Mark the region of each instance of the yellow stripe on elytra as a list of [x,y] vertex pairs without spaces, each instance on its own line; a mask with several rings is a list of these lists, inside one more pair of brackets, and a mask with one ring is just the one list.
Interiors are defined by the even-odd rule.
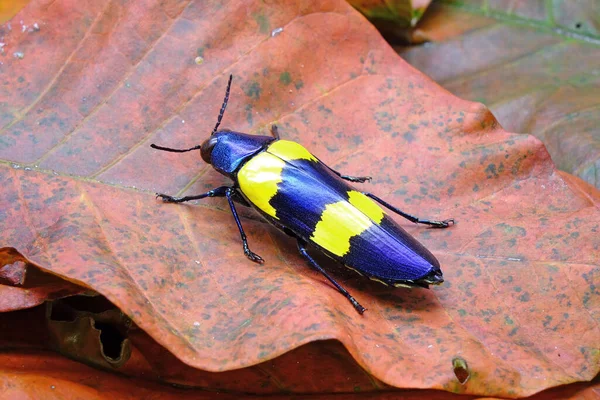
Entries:
[[277,185],[282,181],[282,171],[286,162],[271,153],[263,152],[248,160],[239,171],[237,176],[241,191],[254,205],[267,214],[277,219],[276,210],[269,202],[275,195],[278,189]]
[[384,214],[383,210],[372,200],[368,197],[362,193],[357,191],[349,191],[348,194],[350,203],[371,219],[378,224],[383,220]]
[[267,151],[286,161],[302,159],[313,161],[317,161],[317,159],[305,148],[301,145],[297,143],[292,141],[282,140],[277,140],[268,147]]
[[326,205],[320,220],[317,224],[311,238],[312,241],[332,253],[341,257],[349,251],[350,247],[350,239],[354,236],[359,235],[373,225],[371,219],[353,205],[346,201],[340,201],[338,202]]

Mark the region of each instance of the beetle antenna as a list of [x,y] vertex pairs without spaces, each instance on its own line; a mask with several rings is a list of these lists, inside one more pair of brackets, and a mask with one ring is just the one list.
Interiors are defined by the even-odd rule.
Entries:
[[224,99],[218,118],[217,122],[211,134],[211,136],[216,133],[219,126],[223,117],[228,102],[232,80],[233,75],[231,73],[230,75]]
[[153,144],[149,145],[155,149],[164,151],[180,153],[196,150],[201,149],[201,145],[198,145],[188,149],[176,149],[164,147]]

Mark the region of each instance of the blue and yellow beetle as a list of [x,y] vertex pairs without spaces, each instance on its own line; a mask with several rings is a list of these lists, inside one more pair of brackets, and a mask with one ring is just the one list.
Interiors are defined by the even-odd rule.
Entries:
[[251,251],[235,207],[235,203],[253,207],[268,221],[297,240],[298,249],[312,267],[324,275],[352,304],[361,315],[366,310],[307,253],[306,246],[310,244],[347,267],[373,280],[392,286],[426,286],[444,282],[438,260],[422,245],[404,230],[378,206],[376,202],[412,222],[443,228],[454,224],[454,220],[435,221],[423,220],[403,212],[370,193],[358,191],[346,182],[368,182],[371,177],[355,177],[343,175],[327,166],[298,143],[280,139],[276,125],[271,128],[272,136],[260,136],[218,129],[227,105],[232,79],[230,75],[224,100],[215,126],[210,136],[203,144],[187,149],[173,149],[151,144],[152,148],[172,152],[184,152],[199,150],[204,161],[212,165],[217,171],[233,180],[233,186],[222,186],[199,195],[180,197],[157,194],[165,202],[178,203],[210,197],[226,197],[240,233],[245,254],[252,262],[263,263],[264,259]]

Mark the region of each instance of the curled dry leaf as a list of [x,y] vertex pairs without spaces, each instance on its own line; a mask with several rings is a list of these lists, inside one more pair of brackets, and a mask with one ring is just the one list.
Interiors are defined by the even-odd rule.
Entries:
[[[7,43],[26,52],[24,60],[5,59],[0,92],[0,174],[1,246],[16,248],[27,262],[102,293],[151,336],[188,365],[211,371],[232,370],[273,358],[310,341],[339,339],[364,369],[387,384],[401,387],[441,389],[487,396],[525,396],[553,386],[592,378],[598,371],[600,249],[598,194],[592,189],[581,190],[558,174],[541,142],[531,136],[505,133],[485,107],[458,99],[403,62],[357,12],[341,1],[271,5],[249,0],[243,3],[168,1],[152,6],[104,1],[35,0],[15,18],[44,21],[44,29],[34,35],[3,31]],[[236,228],[223,200],[209,199],[197,205],[168,205],[155,201],[154,192],[199,194],[226,181],[194,155],[159,154],[148,147],[150,143],[186,147],[201,143],[212,129],[229,73],[236,76],[224,125],[240,131],[261,132],[276,121],[283,137],[300,142],[333,167],[348,174],[374,176],[364,187],[407,211],[426,217],[456,218],[458,225],[443,231],[401,224],[437,255],[447,282],[433,289],[391,289],[358,278],[320,259],[369,310],[362,317],[297,255],[294,243],[248,210],[242,219],[253,250],[267,261],[258,266],[244,258]],[[450,367],[455,356],[467,361],[471,378],[463,387]]]

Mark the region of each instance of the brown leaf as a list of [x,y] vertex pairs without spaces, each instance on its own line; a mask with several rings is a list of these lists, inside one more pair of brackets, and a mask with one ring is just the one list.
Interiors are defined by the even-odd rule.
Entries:
[[[0,396],[7,398],[80,399],[137,399],[141,398],[164,399],[233,399],[246,398],[253,399],[262,397],[237,392],[211,391],[204,389],[180,388],[158,384],[145,379],[125,377],[97,370],[59,356],[50,352],[23,352],[12,351],[0,353]],[[433,400],[471,400],[475,397],[434,391],[403,390],[374,393],[355,393],[319,394],[318,399],[332,399],[415,400],[425,398]],[[596,383],[572,384],[549,390],[530,397],[529,400],[552,400],[556,399],[567,400],[595,400],[600,390],[600,384]],[[285,394],[268,397],[277,400],[314,398],[314,396]]]
[[[366,371],[387,384],[405,388],[429,388],[489,396],[524,396],[561,384],[590,379],[598,373],[599,301],[597,285],[600,214],[596,196],[569,184],[556,171],[545,148],[534,137],[504,132],[486,108],[454,97],[400,60],[358,13],[341,1],[266,6],[262,3],[163,2],[152,7],[111,2],[35,1],[15,18],[43,20],[42,30],[28,35],[5,31],[7,45],[23,50],[24,58],[6,58],[0,100],[4,128],[0,134],[0,198],[2,246],[16,248],[29,262],[106,296],[155,340],[187,364],[207,371],[225,371],[261,363],[314,340],[338,339]],[[236,77],[223,125],[257,134],[276,121],[283,137],[300,142],[333,167],[351,175],[372,174],[374,183],[362,186],[411,213],[427,217],[456,218],[459,224],[447,230],[426,229],[397,220],[439,257],[447,282],[434,289],[389,289],[346,272],[324,258],[318,258],[370,310],[362,317],[321,277],[312,272],[296,252],[294,242],[247,210],[243,222],[252,249],[267,260],[261,267],[248,261],[242,253],[239,236],[225,202],[216,198],[189,205],[162,204],[154,199],[154,192],[199,194],[226,181],[194,154],[162,154],[149,148],[150,142],[182,147],[200,144],[213,128],[229,73]],[[457,379],[451,361],[457,356],[467,361],[471,378],[464,387]]]
[[85,289],[62,279],[54,275],[41,271],[33,265],[26,263],[26,259],[22,256],[13,248],[0,248],[0,312],[12,311],[36,306],[47,300],[57,299],[86,291]]
[[504,1],[464,3],[451,0],[431,6],[417,27],[417,34],[435,42],[425,46],[399,49],[403,58],[457,96],[486,103],[505,129],[515,132],[531,133],[543,141],[559,169],[572,173],[600,189],[600,165],[599,96],[600,86],[598,62],[600,55],[600,38],[597,19],[600,3],[595,0],[585,0],[574,2]]

